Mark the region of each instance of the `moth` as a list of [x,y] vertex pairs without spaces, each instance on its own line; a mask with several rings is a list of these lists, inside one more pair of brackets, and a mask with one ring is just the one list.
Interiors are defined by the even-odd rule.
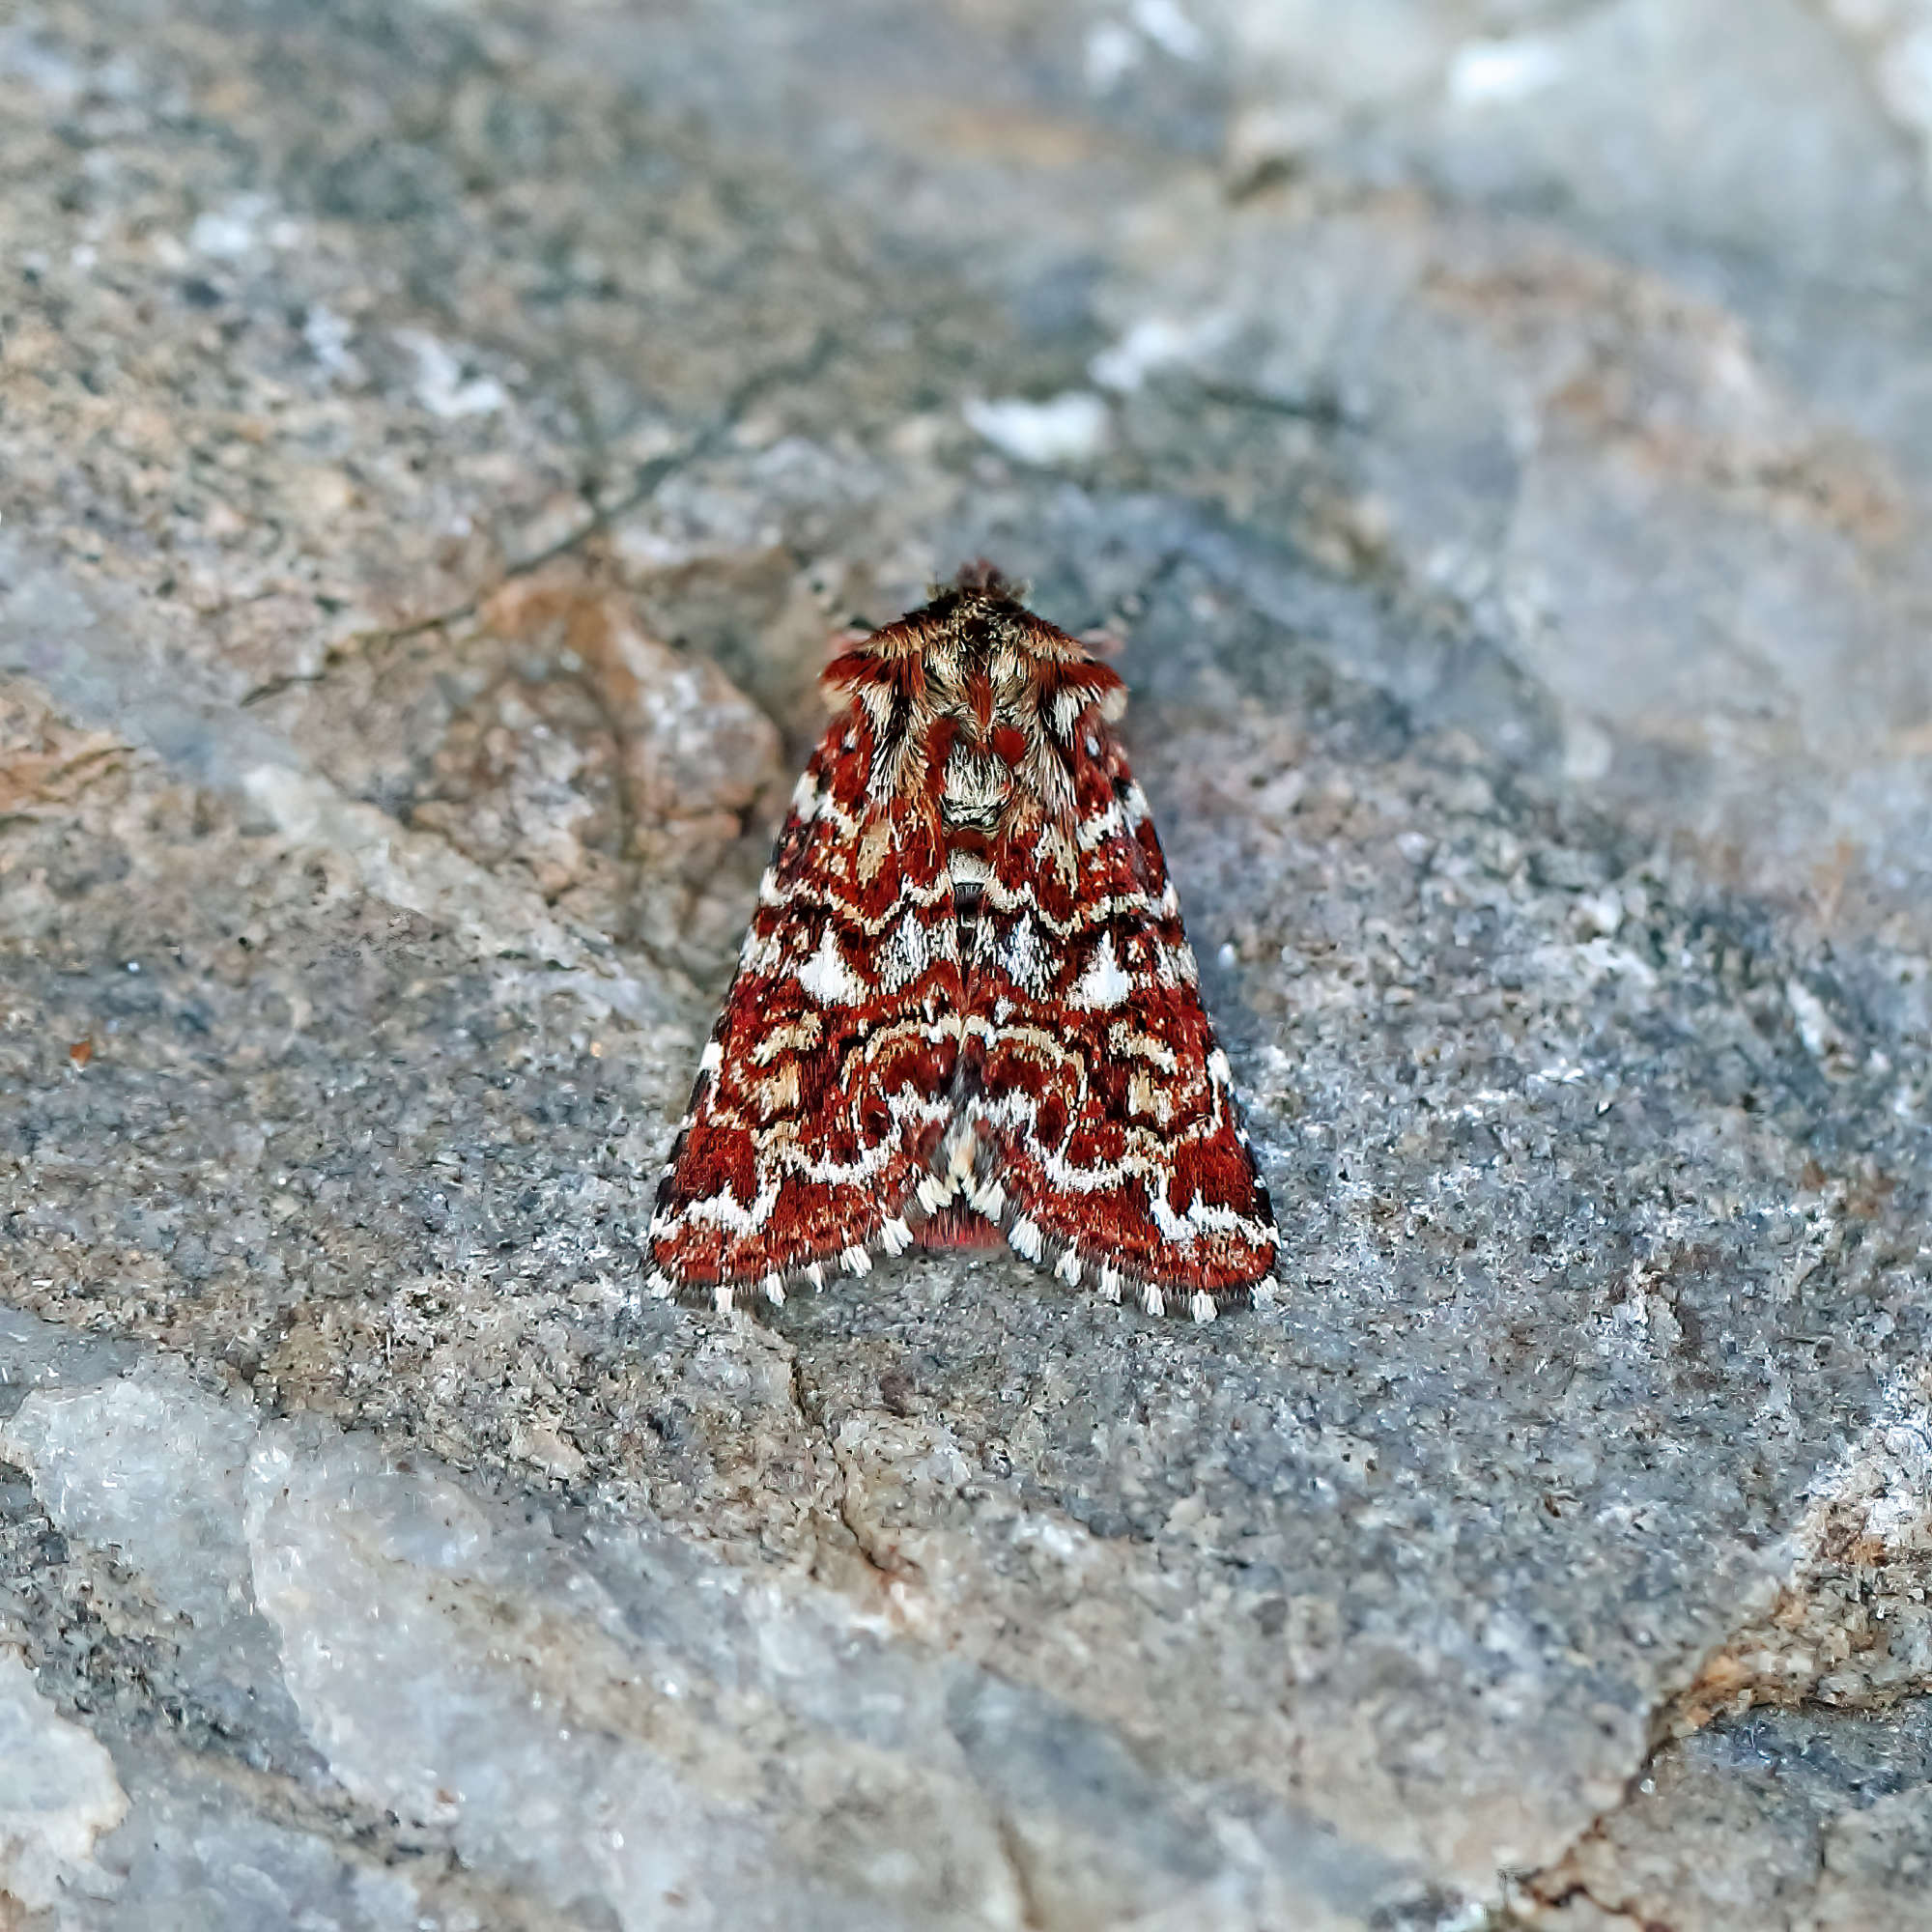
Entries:
[[998,572],[979,564],[829,665],[822,680],[837,715],[797,784],[730,986],[659,1185],[648,1236],[651,1294],[707,1292],[721,1310],[753,1295],[776,1307],[801,1279],[822,1287],[828,1268],[867,1274],[872,1252],[998,1243],[1115,1302],[1129,1293],[1153,1314],[1180,1304],[1205,1322],[1271,1271],[1278,1246],[1272,1211],[1211,1025],[1153,824],[1114,729],[1126,705],[1123,680],[1072,637],[1033,614]]

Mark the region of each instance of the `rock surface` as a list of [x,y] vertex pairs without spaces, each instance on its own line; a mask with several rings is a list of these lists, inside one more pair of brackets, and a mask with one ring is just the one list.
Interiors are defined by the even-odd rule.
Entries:
[[[103,3],[0,17],[0,1926],[33,1928],[1186,1927],[1910,1928],[1932,1872],[1932,652],[1931,13],[1918,0],[998,1],[288,5]],[[815,709],[827,639],[980,552],[1031,578],[1046,615],[1122,637],[1136,767],[1153,800],[1287,1236],[1273,1300],[1201,1331],[1090,1303],[1010,1258],[908,1258],[763,1325],[657,1306],[624,1326],[650,1188]]]

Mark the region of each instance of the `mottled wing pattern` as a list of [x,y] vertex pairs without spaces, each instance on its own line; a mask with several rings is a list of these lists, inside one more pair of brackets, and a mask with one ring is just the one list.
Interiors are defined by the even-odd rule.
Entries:
[[1117,1300],[1128,1287],[1156,1314],[1178,1296],[1202,1321],[1271,1271],[1277,1246],[1272,1215],[1199,992],[1194,961],[1146,804],[1110,726],[1126,701],[1122,681],[1069,636],[1033,615],[990,566],[971,566],[922,607],[828,666],[823,682],[841,712],[802,781],[661,1186],[650,1233],[653,1293],[706,1288],[724,1309],[743,1291],[779,1303],[797,1275],[820,1283],[828,1261],[867,1273],[867,1247],[952,1246],[1003,1231],[1014,1250]]
[[1128,1287],[1155,1313],[1178,1292],[1201,1320],[1270,1272],[1278,1244],[1271,1211],[1231,1088],[1231,1071],[1199,999],[1196,967],[1146,801],[1107,723],[1093,706],[1049,740],[1070,768],[1074,824],[1022,823],[997,839],[966,970],[965,1083],[981,1125],[974,1206],[1004,1224],[1012,1248],[1036,1262],[1051,1256],[1069,1286],[1088,1274],[1111,1299]]
[[833,724],[801,780],[759,895],[741,958],[660,1184],[649,1236],[654,1294],[707,1288],[722,1308],[741,1292],[781,1302],[786,1284],[803,1274],[818,1284],[829,1262],[864,1274],[871,1240],[895,1253],[913,1238],[897,1212],[927,1169],[952,1108],[963,987],[943,838],[933,814],[905,810],[867,782],[875,767],[874,723],[856,705]]

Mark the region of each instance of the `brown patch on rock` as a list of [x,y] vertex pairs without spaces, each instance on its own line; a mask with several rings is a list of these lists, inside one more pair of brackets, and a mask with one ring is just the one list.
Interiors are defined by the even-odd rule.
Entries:
[[24,687],[0,684],[0,817],[53,815],[72,806],[125,749],[111,733],[81,729],[68,724]]
[[787,547],[771,547],[703,556],[649,569],[625,568],[625,580],[649,629],[673,645],[701,649],[778,724],[784,737],[786,765],[801,764],[824,727],[825,706],[817,679],[836,649],[830,640],[838,619],[868,603],[872,585],[864,571],[827,565],[820,582],[802,572]]
[[1770,516],[1823,526],[1872,551],[1900,541],[1910,525],[1904,486],[1882,452],[1864,440],[1811,421],[1755,356],[1742,324],[1720,308],[1694,300],[1662,279],[1545,242],[1473,266],[1437,264],[1423,278],[1422,289],[1433,301],[1478,326],[1505,349],[1538,393],[1546,436],[1574,440],[1640,478],[1686,483],[1727,497],[1748,496]]
[[508,582],[478,610],[479,636],[465,654],[496,671],[453,716],[430,760],[427,785],[411,810],[412,823],[440,833],[481,865],[524,867],[549,902],[615,935],[702,959],[739,920],[750,868],[738,848],[750,825],[760,834],[780,778],[778,731],[712,663],[672,649],[645,631],[629,597],[600,579],[595,566],[569,561]]
[[1932,1456],[1932,1422],[1926,1407],[1927,1384],[1922,1377],[1916,1387],[1900,1395],[1821,1495],[1797,1534],[1802,1562],[1766,1617],[1735,1634],[1710,1658],[1662,1716],[1661,1734],[1684,1737],[1717,1718],[1762,1704],[1790,1707],[1810,1701],[1854,1710],[1880,1709],[1932,1690],[1932,1502],[1923,1476]]

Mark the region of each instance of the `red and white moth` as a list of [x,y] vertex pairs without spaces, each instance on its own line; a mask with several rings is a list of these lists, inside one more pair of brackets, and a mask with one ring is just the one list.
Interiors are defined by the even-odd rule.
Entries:
[[1127,1289],[1156,1315],[1179,1297],[1202,1322],[1270,1272],[1278,1247],[1272,1213],[1197,984],[1197,970],[1147,805],[1112,728],[1126,704],[1123,681],[1072,638],[1029,612],[1007,582],[981,564],[829,666],[822,680],[838,713],[798,783],[727,994],[664,1173],[648,1233],[654,1295],[708,1290],[721,1311],[753,1293],[777,1306],[800,1277],[822,1286],[827,1266],[867,1274],[869,1252],[997,1242],[1115,1301]]

